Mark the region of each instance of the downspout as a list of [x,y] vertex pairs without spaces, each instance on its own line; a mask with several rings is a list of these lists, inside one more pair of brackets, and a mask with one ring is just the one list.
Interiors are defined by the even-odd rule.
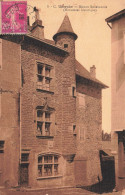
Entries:
[[22,142],[22,135],[21,126],[22,128],[21,121],[21,103],[22,103],[21,99],[21,95],[22,83],[22,76],[21,63],[21,46],[24,40],[24,36],[23,36],[21,41],[20,42],[20,93],[19,91],[20,95],[20,147],[19,151],[20,149],[19,154],[19,164],[21,164],[21,158],[22,144],[21,146]]
[[112,29],[112,25],[111,27],[110,25],[107,21],[107,25],[111,28],[109,29]]

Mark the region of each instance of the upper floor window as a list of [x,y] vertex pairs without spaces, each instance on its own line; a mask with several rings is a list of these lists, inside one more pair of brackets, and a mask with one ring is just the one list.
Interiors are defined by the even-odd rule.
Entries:
[[56,155],[48,154],[46,155],[42,155],[38,157],[38,176],[41,177],[55,176],[59,174],[59,166],[58,161],[59,157]]
[[38,89],[47,90],[45,91],[50,91],[50,87],[52,78],[52,66],[46,64],[40,63],[42,62],[37,62],[37,83],[38,81],[37,85]]
[[37,135],[40,136],[51,136],[52,134],[52,120],[53,110],[55,109],[51,108],[48,108],[48,109],[37,107]]
[[4,153],[4,141],[0,141],[0,153]]
[[25,163],[29,161],[29,153],[22,153],[21,156],[21,162],[24,162]]
[[75,97],[76,97],[76,87],[73,86],[72,89],[72,96]]
[[73,135],[76,135],[76,125],[73,125]]

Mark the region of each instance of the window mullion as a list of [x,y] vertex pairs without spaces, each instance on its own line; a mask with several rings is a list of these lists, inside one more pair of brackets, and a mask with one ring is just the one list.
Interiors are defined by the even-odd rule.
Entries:
[[52,157],[52,175],[54,175],[54,154]]
[[43,71],[43,88],[45,88],[45,66],[44,64]]
[[44,155],[42,158],[42,176],[44,176]]
[[43,133],[41,134],[45,135],[45,112],[43,112]]
[[[58,157],[54,155],[49,154],[47,155],[42,155],[41,158],[41,161],[38,156],[38,172],[39,176],[43,177],[56,176],[58,173]],[[40,170],[39,166],[43,166],[41,167],[42,171],[41,169],[41,174],[39,174],[39,170]]]

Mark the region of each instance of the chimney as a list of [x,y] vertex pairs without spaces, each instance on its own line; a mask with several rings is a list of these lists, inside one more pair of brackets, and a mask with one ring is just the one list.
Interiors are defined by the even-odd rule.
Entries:
[[42,20],[40,20],[39,13],[40,10],[35,7],[34,6],[35,17],[35,21],[32,25],[31,32],[33,35],[34,36],[40,39],[44,39],[44,26],[42,24]]
[[96,78],[96,68],[94,64],[91,68],[90,66],[90,73],[91,77]]

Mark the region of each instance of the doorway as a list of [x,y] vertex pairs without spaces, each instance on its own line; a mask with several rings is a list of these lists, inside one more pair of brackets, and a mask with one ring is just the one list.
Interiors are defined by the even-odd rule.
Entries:
[[28,168],[29,164],[21,164],[20,167],[20,185],[23,186],[28,186],[29,179]]

